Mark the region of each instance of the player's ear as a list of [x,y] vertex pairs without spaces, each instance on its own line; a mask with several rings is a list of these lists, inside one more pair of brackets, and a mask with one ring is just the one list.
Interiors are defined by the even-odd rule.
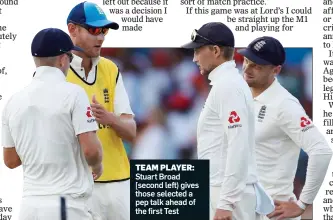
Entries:
[[67,56],[65,53],[59,56],[58,57],[58,62],[61,68],[64,68],[62,67],[66,66],[66,61],[67,63],[66,56]]
[[222,47],[220,47],[216,45],[214,45],[213,48],[214,55],[217,57],[223,57],[223,52]]
[[77,28],[75,24],[71,23],[70,23],[66,26],[68,26],[68,31],[71,36],[76,37],[77,33]]
[[282,67],[280,64],[279,66],[275,66],[273,72],[274,70],[274,74],[277,75],[279,74],[282,68]]

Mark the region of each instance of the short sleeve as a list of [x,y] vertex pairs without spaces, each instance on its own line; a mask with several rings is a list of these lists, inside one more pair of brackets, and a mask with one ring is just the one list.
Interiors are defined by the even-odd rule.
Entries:
[[76,135],[87,132],[91,131],[95,131],[98,130],[98,126],[95,118],[93,115],[88,97],[85,92],[82,88],[78,87],[74,101],[72,111],[72,122],[75,132]]
[[10,131],[9,122],[9,116],[7,110],[7,106],[6,106],[3,111],[2,116],[2,125],[1,130],[2,136],[1,134],[2,140],[2,146],[5,148],[10,148],[15,147],[15,144],[12,136]]
[[124,114],[129,114],[134,115],[134,114],[131,108],[128,95],[124,85],[122,77],[120,71],[119,73],[115,90],[115,97],[114,104],[115,114],[119,116],[119,115]]

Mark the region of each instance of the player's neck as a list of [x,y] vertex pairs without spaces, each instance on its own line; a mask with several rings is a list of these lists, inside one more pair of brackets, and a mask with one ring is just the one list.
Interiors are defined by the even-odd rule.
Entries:
[[253,98],[255,98],[261,94],[261,93],[265,91],[265,89],[261,88],[257,88],[251,87],[252,94]]
[[81,58],[82,58],[81,66],[84,68],[85,72],[85,76],[87,77],[92,67],[92,61],[91,57],[86,56],[83,52],[80,52],[77,51],[73,52],[73,53]]
[[254,98],[258,96],[271,86],[274,81],[274,80],[267,83],[266,84],[259,87],[251,87],[252,95]]
[[85,71],[85,76],[87,77],[92,67],[92,59],[89,57],[82,57],[82,64],[81,64]]

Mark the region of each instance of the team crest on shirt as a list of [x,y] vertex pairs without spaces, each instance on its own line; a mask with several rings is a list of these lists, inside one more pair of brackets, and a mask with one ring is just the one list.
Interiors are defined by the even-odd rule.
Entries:
[[103,91],[104,99],[104,103],[109,103],[109,92],[107,88],[106,87]]
[[89,123],[95,122],[95,117],[94,119],[93,113],[90,106],[88,107],[87,108],[86,115],[88,119],[87,120],[88,124]]
[[267,107],[264,105],[263,105],[260,110],[258,116],[258,122],[262,122],[264,119],[266,112]]
[[241,119],[238,115],[236,111],[231,111],[229,116],[228,121],[230,125],[228,127],[229,129],[238,127],[242,127],[242,125],[240,123]]
[[312,124],[311,120],[306,117],[301,117],[300,122],[300,127],[303,129],[300,131],[304,132],[308,130],[313,127],[314,127]]

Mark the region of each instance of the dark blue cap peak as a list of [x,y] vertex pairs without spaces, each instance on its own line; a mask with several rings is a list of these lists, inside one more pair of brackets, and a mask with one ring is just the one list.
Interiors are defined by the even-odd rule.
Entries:
[[70,51],[73,50],[82,51],[82,49],[74,46],[72,41],[68,34],[61,30],[56,28],[48,28],[40,31],[36,34],[32,42],[31,49],[32,56],[39,57],[50,57],[57,56]]
[[71,10],[67,19],[67,24],[70,23],[74,23],[83,25],[87,25],[91,27],[104,27],[116,30],[119,28],[119,25],[115,22],[108,20],[104,12],[97,4],[90,2],[85,1],[78,4]]
[[198,48],[205,45],[214,45],[223,46],[234,47],[235,43],[234,36],[230,28],[224,24],[220,22],[212,22],[204,24],[200,29],[192,31],[191,42],[188,43],[182,46],[183,48],[192,49]]
[[251,42],[246,49],[242,49],[237,52],[253,62],[259,65],[274,65],[276,66],[284,64],[286,55],[283,47],[281,43],[276,39],[272,37],[267,36],[263,36],[256,39]]

